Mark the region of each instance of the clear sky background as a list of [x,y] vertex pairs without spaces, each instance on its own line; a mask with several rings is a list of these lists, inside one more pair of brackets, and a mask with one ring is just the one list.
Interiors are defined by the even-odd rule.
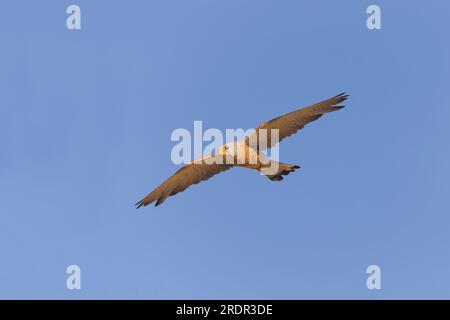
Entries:
[[[450,50],[448,17],[449,1],[222,1],[199,0],[185,1],[8,1],[1,2],[0,22],[0,298],[190,298],[293,298],[450,298],[450,154],[449,149],[450,123]],[[345,91],[351,94],[344,110],[328,115],[281,144],[281,161],[302,165],[302,169],[277,183],[246,169],[231,170],[168,199],[162,206],[137,209],[132,205],[178,169],[170,160],[172,130],[179,128],[193,129],[193,120],[202,120],[205,128],[248,128],[295,109]],[[382,6],[382,31],[366,29],[366,7],[374,3]],[[82,290],[67,290],[65,268],[73,263],[82,267]],[[382,267],[381,291],[366,289],[366,268],[373,263]],[[66,7],[72,3],[81,6],[82,30],[66,29]]]

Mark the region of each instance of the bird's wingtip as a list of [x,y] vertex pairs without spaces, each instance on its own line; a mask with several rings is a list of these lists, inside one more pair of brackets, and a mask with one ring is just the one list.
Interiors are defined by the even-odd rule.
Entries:
[[334,98],[338,98],[342,99],[342,101],[346,100],[350,95],[350,94],[346,92],[343,92],[339,94],[334,97]]
[[143,207],[143,200],[140,201],[136,203],[135,202],[136,209],[139,209],[142,205]]

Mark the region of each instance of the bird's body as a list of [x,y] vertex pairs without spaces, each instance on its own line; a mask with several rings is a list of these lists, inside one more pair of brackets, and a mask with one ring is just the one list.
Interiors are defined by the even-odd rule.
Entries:
[[205,156],[194,160],[180,169],[171,177],[143,199],[136,204],[138,208],[156,201],[156,206],[162,203],[167,197],[183,191],[191,185],[196,184],[232,167],[237,166],[244,167],[256,170],[265,175],[272,181],[282,181],[283,176],[295,171],[299,166],[279,162],[269,159],[262,151],[275,146],[283,139],[295,133],[308,123],[320,118],[323,114],[341,109],[343,106],[336,105],[347,99],[348,95],[341,94],[305,108],[300,109],[271,120],[259,126],[255,131],[243,140],[227,143],[220,148],[218,153]]
[[[223,156],[224,163],[232,164],[234,166],[243,167],[259,171],[261,174],[266,175],[269,179],[277,181],[282,180],[282,176],[294,171],[299,168],[299,166],[286,164],[275,161],[267,157],[263,152],[259,152],[258,146],[251,146],[245,139],[238,141],[229,143],[223,146],[219,150],[219,154]],[[284,174],[280,173],[284,171]]]

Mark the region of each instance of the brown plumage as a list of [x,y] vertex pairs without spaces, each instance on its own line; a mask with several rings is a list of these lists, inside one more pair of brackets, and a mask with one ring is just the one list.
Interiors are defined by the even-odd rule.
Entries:
[[[338,104],[344,101],[348,98],[348,94],[342,93],[336,96],[304,108],[299,109],[273,119],[260,125],[253,134],[247,137],[247,141],[254,137],[256,142],[259,135],[259,130],[263,129],[267,129],[267,147],[269,148],[274,146],[275,144],[272,145],[270,130],[275,129],[279,129],[279,138],[278,142],[281,142],[283,139],[296,133],[303,128],[307,124],[318,119],[325,114],[330,112],[337,111],[345,106],[339,106]],[[258,141],[256,145],[259,145]],[[257,136],[252,137],[253,135]]]
[[[148,205],[156,200],[155,206],[160,205],[167,197],[183,191],[191,185],[196,184],[232,167],[232,165],[226,164],[216,164],[214,163],[208,164],[205,158],[200,158],[185,166],[180,169],[173,175],[157,188],[143,199],[136,204],[137,208]],[[213,158],[216,156],[209,156],[209,158]]]
[[[229,147],[225,145],[221,148],[219,154],[206,156],[193,161],[189,164],[184,166],[157,188],[136,204],[137,208],[144,206],[156,201],[155,206],[157,206],[164,202],[167,197],[171,196],[183,191],[191,185],[196,184],[232,167],[237,165],[261,171],[267,166],[262,164],[263,156],[259,153],[262,149],[274,147],[278,141],[271,141],[271,136],[270,131],[274,129],[279,129],[279,140],[278,142],[302,129],[307,124],[318,119],[323,115],[343,108],[343,106],[339,104],[348,98],[347,94],[343,93],[334,97],[301,109],[294,111],[273,119],[260,125],[256,130],[243,141],[234,143],[233,147],[237,149],[245,149],[246,159],[248,154],[256,154],[257,162],[252,164],[248,163],[241,164],[226,162],[222,160],[226,157],[236,157],[229,151]],[[271,163],[276,163],[279,167],[278,171],[272,174],[267,174],[268,178],[274,181],[279,181],[283,179],[283,175],[289,174],[299,168],[298,166],[271,161]],[[257,139],[260,129],[266,129],[267,137],[267,144],[260,144]],[[252,145],[254,141],[257,145]]]

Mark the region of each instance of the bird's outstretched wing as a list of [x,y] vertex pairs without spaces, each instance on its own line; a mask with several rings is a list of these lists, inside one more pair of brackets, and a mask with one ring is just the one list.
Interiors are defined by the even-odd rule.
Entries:
[[[337,105],[345,100],[349,97],[345,92],[336,96],[304,108],[294,111],[273,119],[260,125],[255,131],[246,138],[247,144],[256,143],[260,150],[264,149],[264,144],[260,144],[258,140],[259,134],[259,130],[266,129],[267,143],[265,147],[268,148],[275,146],[278,142],[302,129],[307,124],[316,120],[326,113],[338,110],[344,107],[344,106]],[[271,129],[279,129],[279,137],[278,141],[271,141]]]
[[171,196],[183,191],[191,185],[196,184],[232,167],[234,165],[228,164],[221,160],[215,161],[214,158],[219,156],[211,155],[195,160],[189,164],[184,166],[157,188],[140,201],[136,203],[137,208],[144,206],[156,201],[155,207],[164,202],[167,197]]

